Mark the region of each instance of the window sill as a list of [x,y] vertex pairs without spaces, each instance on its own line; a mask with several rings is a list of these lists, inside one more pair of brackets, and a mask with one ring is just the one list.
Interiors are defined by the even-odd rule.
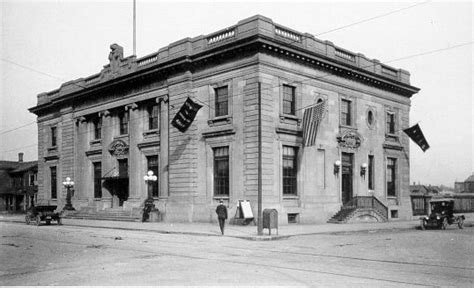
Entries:
[[280,114],[280,122],[290,124],[298,125],[300,124],[302,120],[298,117],[296,115],[286,114]]
[[210,126],[214,126],[230,124],[232,123],[232,117],[229,115],[225,115],[227,116],[221,116],[213,118],[208,120],[208,125]]
[[399,139],[398,135],[394,134],[385,134],[385,138],[387,141],[398,142],[399,140]]
[[297,195],[284,195],[283,198],[283,200],[295,200],[299,199],[299,196]]
[[93,139],[95,140],[91,140],[90,143],[91,146],[96,146],[101,145],[101,139]]
[[158,129],[152,129],[154,130],[150,130],[143,132],[143,137],[145,138],[149,138],[156,137],[160,136],[160,130]]
[[357,127],[350,125],[346,125],[340,124],[339,127],[344,129],[353,130],[357,130]]
[[58,151],[58,147],[57,146],[54,146],[47,148],[47,151],[50,152],[57,152]]

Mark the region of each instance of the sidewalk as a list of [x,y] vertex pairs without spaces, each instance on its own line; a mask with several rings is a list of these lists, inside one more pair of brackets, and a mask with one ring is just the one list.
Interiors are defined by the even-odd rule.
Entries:
[[[247,226],[231,225],[227,224],[225,230],[225,236],[258,241],[285,239],[294,236],[359,232],[391,231],[400,230],[414,230],[419,228],[419,220],[413,220],[411,221],[395,221],[380,223],[362,223],[340,224],[297,224],[279,225],[278,234],[276,229],[272,229],[272,235],[269,235],[268,229],[264,229],[264,232],[262,236],[257,235],[257,226],[251,224]],[[71,226],[136,231],[143,231],[167,234],[179,234],[209,236],[221,236],[218,223],[169,223],[157,222],[153,223],[110,221],[94,220],[62,219],[63,225]],[[17,214],[15,215],[0,215],[0,222],[25,223],[23,214]],[[474,214],[463,214],[466,216],[465,227],[472,227],[474,223]],[[458,229],[457,226],[449,225],[450,229]],[[45,225],[43,221],[41,225]]]

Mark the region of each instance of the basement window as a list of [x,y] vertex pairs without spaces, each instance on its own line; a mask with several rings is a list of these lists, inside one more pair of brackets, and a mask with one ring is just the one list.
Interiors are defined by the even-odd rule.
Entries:
[[392,210],[390,211],[391,217],[392,218],[398,218],[398,210]]
[[288,222],[289,224],[293,224],[298,222],[298,215],[300,214],[296,213],[289,213],[287,214],[288,218]]

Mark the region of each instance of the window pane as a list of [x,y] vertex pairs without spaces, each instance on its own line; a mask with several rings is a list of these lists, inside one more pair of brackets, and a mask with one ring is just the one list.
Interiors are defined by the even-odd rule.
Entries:
[[373,155],[369,155],[368,172],[368,188],[372,190],[374,189],[374,157]]
[[57,145],[57,127],[51,127],[51,146],[54,147]]
[[229,195],[229,147],[220,147],[214,149],[214,195]]
[[396,159],[394,158],[387,158],[387,176],[386,174],[387,180],[387,195],[390,196],[396,196]]
[[228,115],[228,88],[229,87],[225,86],[224,87],[220,87],[215,89],[215,117]]
[[94,125],[94,139],[101,139],[102,120],[102,118],[100,117],[98,118],[96,118],[93,123]]
[[290,86],[286,85],[283,85],[283,112],[284,114],[295,115],[295,87]]
[[119,114],[119,119],[120,131],[120,135],[128,134],[128,123],[129,119],[128,118],[128,113],[126,112],[124,112]]
[[343,99],[341,102],[341,124],[343,125],[350,126],[351,124],[351,102]]
[[296,195],[297,193],[297,148],[288,146],[283,146],[283,159],[282,163],[283,169],[282,173],[283,175],[283,195]]
[[395,134],[395,115],[391,113],[387,113],[387,128],[386,126],[387,133],[393,134],[394,132]]
[[149,130],[158,129],[159,125],[159,106],[156,104],[155,104],[147,107],[148,116]]

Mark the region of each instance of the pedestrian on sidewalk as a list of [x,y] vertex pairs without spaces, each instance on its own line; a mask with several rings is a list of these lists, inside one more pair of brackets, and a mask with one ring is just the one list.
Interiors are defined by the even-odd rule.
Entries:
[[220,200],[220,202],[216,209],[216,214],[217,212],[219,224],[222,235],[224,235],[224,231],[225,221],[227,218],[227,209],[225,205],[224,204],[223,200]]

